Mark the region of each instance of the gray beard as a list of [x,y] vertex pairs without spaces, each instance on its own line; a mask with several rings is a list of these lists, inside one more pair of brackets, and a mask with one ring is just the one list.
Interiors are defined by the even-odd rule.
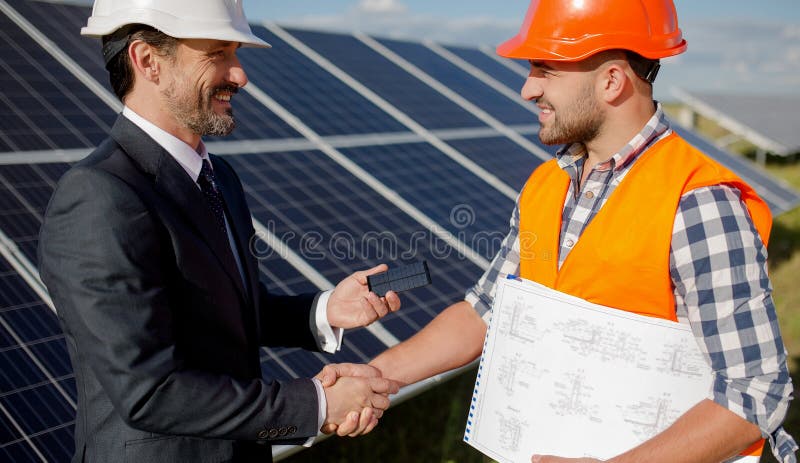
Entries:
[[174,84],[162,92],[166,99],[168,108],[175,118],[195,133],[202,136],[224,136],[230,134],[236,126],[232,111],[230,109],[224,114],[217,114],[211,108],[212,89],[206,94],[198,95],[196,99],[190,97],[191,93],[187,92],[181,95],[176,95]]

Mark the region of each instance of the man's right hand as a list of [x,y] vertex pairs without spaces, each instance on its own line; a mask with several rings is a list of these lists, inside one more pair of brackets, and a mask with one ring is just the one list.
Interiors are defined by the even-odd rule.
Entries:
[[333,385],[324,387],[327,405],[327,413],[322,430],[335,428],[338,435],[358,436],[368,433],[376,426],[379,419],[390,404],[388,395],[396,393],[399,389],[399,383],[388,379],[376,377],[339,377]]

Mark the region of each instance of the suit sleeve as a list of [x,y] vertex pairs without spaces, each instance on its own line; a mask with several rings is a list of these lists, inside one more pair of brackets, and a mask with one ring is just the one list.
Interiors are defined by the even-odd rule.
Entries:
[[41,232],[40,265],[42,276],[56,304],[66,332],[74,339],[80,368],[90,368],[122,418],[132,427],[150,432],[216,438],[255,440],[265,428],[288,426],[297,428],[293,438],[315,435],[317,431],[317,398],[313,382],[307,379],[284,382],[236,379],[228,375],[188,368],[175,342],[174,308],[170,307],[167,283],[171,266],[163,263],[172,253],[159,230],[160,224],[128,185],[112,175],[95,169],[76,168],[64,175],[48,208]]

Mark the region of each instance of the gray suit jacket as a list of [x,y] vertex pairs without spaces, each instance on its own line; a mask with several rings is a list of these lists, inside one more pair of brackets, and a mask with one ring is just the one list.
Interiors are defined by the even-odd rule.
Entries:
[[77,384],[78,406],[75,429],[76,451],[74,461],[172,462],[271,461],[271,443],[294,443],[317,433],[317,395],[309,379],[282,382],[262,380],[259,358],[259,345],[296,346],[317,349],[308,323],[314,295],[280,296],[269,294],[258,279],[258,263],[248,248],[254,230],[240,181],[228,163],[219,157],[210,158],[227,206],[227,212],[247,280],[243,285],[227,237],[215,227],[201,191],[174,159],[134,124],[120,115],[108,139],[62,177],[48,207],[41,231],[39,253],[41,276],[52,296],[65,334]]

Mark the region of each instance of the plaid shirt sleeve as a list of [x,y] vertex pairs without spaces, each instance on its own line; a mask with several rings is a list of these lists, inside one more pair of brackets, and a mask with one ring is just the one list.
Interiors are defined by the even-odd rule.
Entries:
[[518,196],[510,222],[510,230],[501,245],[501,249],[496,255],[489,267],[475,285],[467,290],[465,300],[471,304],[482,318],[487,321],[495,294],[498,276],[508,274],[518,275],[520,266],[519,222],[520,218],[519,205],[519,198]]
[[708,398],[758,426],[768,440],[779,462],[796,462],[794,452],[799,448],[782,426],[793,390],[786,362],[786,351],[781,337],[771,294],[772,290],[767,271],[767,252],[736,189],[728,186],[716,185],[697,189],[685,194],[681,199],[674,223],[670,261],[670,270],[675,289],[677,316],[688,321],[702,351],[711,365],[714,375],[714,382]]

